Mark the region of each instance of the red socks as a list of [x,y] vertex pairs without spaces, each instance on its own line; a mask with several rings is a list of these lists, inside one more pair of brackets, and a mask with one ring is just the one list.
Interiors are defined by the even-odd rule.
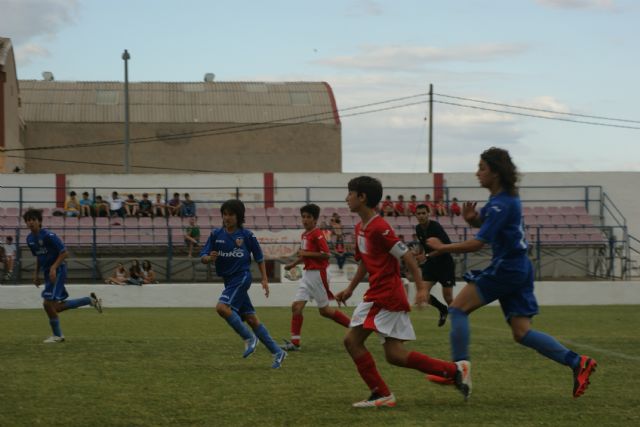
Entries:
[[454,378],[457,368],[455,363],[433,358],[414,351],[415,352],[410,352],[408,357],[406,367],[418,370],[425,373],[435,375],[446,378]]
[[383,380],[377,370],[375,362],[369,351],[362,356],[357,359],[353,359],[356,365],[359,373],[362,378],[368,386],[372,393],[376,393],[381,396],[389,396],[391,393]]
[[348,328],[350,323],[350,318],[347,316],[342,312],[338,310],[335,310],[333,315],[332,316],[332,320],[333,320],[343,326]]
[[303,314],[293,314],[291,321],[291,342],[297,346],[301,345],[300,344],[301,331],[303,322]]

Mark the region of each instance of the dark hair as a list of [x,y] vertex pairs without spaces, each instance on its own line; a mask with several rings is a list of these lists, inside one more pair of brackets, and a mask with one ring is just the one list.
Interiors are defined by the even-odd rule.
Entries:
[[84,195],[89,196],[89,193],[85,191],[85,192],[82,193],[83,196],[86,196]]
[[102,196],[101,195],[97,195],[96,198],[96,200],[102,200]]
[[244,203],[237,199],[229,199],[223,203],[220,209],[221,214],[225,215],[224,214],[225,211],[235,215],[237,219],[237,224],[241,228],[245,221],[245,208]]
[[427,205],[422,203],[416,206],[416,212],[419,209],[424,209],[428,211],[429,211],[429,209]]
[[13,240],[14,239],[10,236],[7,236],[6,239],[7,242],[11,243]]
[[300,208],[300,212],[301,214],[306,213],[310,214],[316,221],[319,217],[320,211],[319,205],[318,207],[317,205],[312,203],[313,204],[308,204]]
[[[144,260],[142,264],[142,268],[146,270],[146,271],[150,271],[148,270],[151,269],[151,264],[149,260]],[[147,267],[149,268],[145,268],[145,266]]]
[[134,198],[133,194],[129,194],[128,197],[128,199],[134,199]]
[[69,193],[71,197],[72,197],[76,196],[76,192],[74,191],[72,191]]
[[495,147],[491,147],[483,152],[480,157],[489,167],[491,171],[498,174],[502,188],[511,195],[517,195],[518,193],[517,183],[519,179],[519,174],[516,167],[511,158],[507,150],[502,149]]
[[383,190],[381,182],[375,178],[367,176],[360,176],[350,180],[348,184],[348,190],[356,192],[359,195],[366,195],[366,205],[370,208],[375,208],[382,198]]
[[190,194],[188,193],[184,193],[184,197],[186,198],[190,197]]
[[29,208],[23,215],[23,219],[26,223],[29,219],[30,220],[34,219],[42,223],[42,210],[33,208]]
[[180,194],[176,192],[172,195],[175,197],[178,197],[179,199]]

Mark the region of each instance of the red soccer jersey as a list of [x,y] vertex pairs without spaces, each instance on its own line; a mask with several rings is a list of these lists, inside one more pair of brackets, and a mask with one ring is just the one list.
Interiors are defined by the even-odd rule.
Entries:
[[365,225],[358,223],[355,228],[356,243],[355,252],[355,260],[363,262],[369,275],[369,287],[364,296],[364,301],[372,302],[389,311],[410,311],[407,296],[401,281],[399,260],[389,251],[407,251],[406,247],[396,236],[391,226],[381,217],[376,215]]
[[[328,245],[323,233],[319,228],[315,228],[310,231],[302,233],[301,249],[307,251],[329,253]],[[329,261],[327,258],[303,257],[305,267],[305,270],[324,270],[328,267]]]

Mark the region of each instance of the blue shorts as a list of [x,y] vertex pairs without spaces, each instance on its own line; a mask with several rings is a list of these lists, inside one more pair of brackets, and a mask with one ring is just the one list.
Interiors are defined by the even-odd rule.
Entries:
[[53,301],[64,301],[69,297],[64,284],[66,280],[67,272],[66,264],[61,264],[56,271],[56,278],[55,283],[52,283],[49,277],[49,269],[45,269],[44,274],[44,279],[45,287],[41,294],[43,299]]
[[527,258],[519,262],[500,262],[481,271],[474,270],[465,274],[464,279],[468,282],[475,283],[478,292],[485,305],[497,300],[499,301],[506,320],[509,321],[511,317],[518,316],[531,317],[538,314],[538,305],[534,294],[533,267]]
[[218,302],[229,306],[240,315],[255,314],[255,310],[248,295],[248,291],[251,285],[252,278],[249,271],[244,271],[233,276],[224,278],[224,283],[225,287],[218,301]]

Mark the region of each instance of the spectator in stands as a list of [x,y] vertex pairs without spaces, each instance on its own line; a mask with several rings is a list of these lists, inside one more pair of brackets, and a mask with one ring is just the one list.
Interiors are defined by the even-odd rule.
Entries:
[[434,205],[434,209],[436,217],[442,216],[446,216],[448,215],[448,211],[446,206],[442,198],[438,198],[440,199],[437,199]]
[[432,202],[430,194],[425,194],[424,205],[426,205],[428,210],[429,216],[435,216],[435,209],[433,201]]
[[341,219],[338,213],[334,212],[331,217],[330,222],[330,228],[332,232],[333,236],[334,239],[338,237],[342,238],[343,236],[343,227],[341,223]]
[[118,285],[122,286],[127,284],[128,275],[126,269],[122,263],[118,263],[115,269],[113,275],[109,279],[105,280],[105,284],[111,284]]
[[80,216],[83,217],[87,217],[92,216],[92,202],[89,198],[89,193],[85,191],[85,192],[82,193],[82,198],[79,203],[80,203]]
[[129,276],[126,282],[127,284],[141,286],[143,283],[143,276],[139,261],[137,259],[133,259],[129,271]]
[[200,236],[200,229],[196,222],[196,217],[189,217],[189,226],[185,228],[185,232],[184,237],[185,243],[188,247],[188,257],[192,257],[193,248],[199,246]]
[[109,216],[110,212],[110,207],[109,203],[103,200],[102,196],[98,195],[93,203],[93,212],[96,217],[102,217]]
[[384,216],[394,216],[394,206],[390,195],[387,195],[384,200],[381,207],[381,215]]
[[181,208],[180,209],[182,218],[183,217],[194,217],[196,214],[196,206],[195,201],[191,200],[189,192],[184,194],[184,199],[181,204]]
[[65,216],[70,217],[76,217],[80,215],[80,203],[77,198],[75,191],[71,191],[68,198],[66,200],[64,206]]
[[16,252],[16,247],[11,236],[6,237],[4,245],[3,244],[5,263],[5,269],[6,271],[5,280],[8,280],[12,278]]
[[153,213],[155,216],[159,216],[163,217],[166,216],[166,203],[161,194],[157,192],[156,197],[156,198],[153,202]]
[[399,216],[405,216],[407,211],[404,200],[404,196],[402,195],[398,195],[398,199],[394,205],[394,214],[396,217]]
[[180,214],[181,205],[180,196],[177,192],[173,194],[173,198],[168,202],[167,207],[167,212],[169,216],[179,216]]
[[126,215],[126,216],[133,217],[137,217],[139,212],[139,205],[138,201],[134,198],[133,194],[129,194],[124,204],[124,208]]
[[124,202],[119,196],[117,191],[113,191],[111,197],[108,201],[109,205],[109,213],[111,217],[117,215],[124,219],[125,213]]
[[407,215],[410,216],[414,216],[417,206],[417,199],[416,195],[412,195],[411,194],[409,203],[407,205]]
[[144,260],[142,264],[142,268],[143,284],[154,284],[159,282],[156,279],[156,275],[152,268],[150,261],[146,260]]
[[153,217],[153,206],[151,201],[148,197],[148,193],[143,193],[142,198],[139,202],[139,215],[142,216],[149,217]]
[[461,214],[461,208],[456,197],[454,197],[451,204],[450,205],[449,214],[452,216],[460,216]]

